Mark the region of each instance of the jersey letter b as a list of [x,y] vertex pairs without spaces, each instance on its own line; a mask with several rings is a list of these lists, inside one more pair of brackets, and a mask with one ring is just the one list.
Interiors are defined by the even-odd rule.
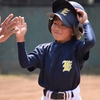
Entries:
[[70,71],[72,67],[71,68],[72,64],[72,61],[68,60],[64,60],[62,63],[63,65],[63,69],[64,67],[63,72],[68,71],[69,72]]

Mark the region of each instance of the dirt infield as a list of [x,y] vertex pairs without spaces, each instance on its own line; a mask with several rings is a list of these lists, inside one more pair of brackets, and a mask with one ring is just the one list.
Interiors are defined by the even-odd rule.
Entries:
[[[20,76],[12,75],[0,75],[0,100],[40,100],[42,93],[42,89],[38,84],[38,79],[37,81],[38,76],[36,75],[18,75]],[[84,100],[100,100],[100,76],[88,76],[82,75],[81,80],[81,85],[80,83],[81,91],[81,95],[83,99]]]

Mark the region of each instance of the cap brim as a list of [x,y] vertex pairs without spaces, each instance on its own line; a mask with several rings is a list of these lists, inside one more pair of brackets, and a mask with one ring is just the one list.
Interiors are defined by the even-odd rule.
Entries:
[[61,19],[60,15],[56,13],[50,12],[46,14],[48,15],[47,16],[50,18],[54,18],[55,15],[59,17]]
[[55,16],[59,17],[59,19],[63,22],[61,23],[65,23],[63,24],[66,25],[68,27],[72,28],[72,27],[68,20],[67,20],[62,16],[56,13],[50,12],[46,14],[48,15],[47,16],[51,19],[55,18],[53,17]]

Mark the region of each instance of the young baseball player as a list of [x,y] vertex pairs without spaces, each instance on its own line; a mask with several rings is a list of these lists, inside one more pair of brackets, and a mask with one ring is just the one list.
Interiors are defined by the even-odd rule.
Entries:
[[[17,30],[15,30],[16,28],[15,28],[17,24],[16,24],[16,19],[17,19],[17,17],[13,18],[13,14],[11,14],[0,24],[0,42],[3,42],[7,40],[11,35],[14,34]],[[0,17],[0,21],[1,21],[1,17]],[[13,18],[13,19],[12,18]]]
[[[38,68],[40,69],[39,80],[39,85],[44,88],[43,91],[43,95],[41,100],[82,100],[80,94],[80,89],[79,85],[80,83],[80,70],[82,69],[84,62],[88,60],[89,56],[90,50],[94,45],[96,41],[95,36],[89,21],[88,18],[87,14],[82,6],[78,3],[73,1],[61,0],[55,0],[52,5],[52,12],[48,13],[49,18],[49,22],[48,24],[49,30],[54,39],[54,41],[50,43],[46,43],[38,45],[33,51],[34,52],[27,53],[27,51],[25,45],[25,35],[27,30],[27,26],[25,22],[23,17],[19,17],[19,26],[17,27],[19,30],[16,34],[16,38],[18,47],[18,51],[19,61],[22,68],[26,68],[31,72]],[[84,34],[84,41],[80,40],[80,39],[83,34]]]

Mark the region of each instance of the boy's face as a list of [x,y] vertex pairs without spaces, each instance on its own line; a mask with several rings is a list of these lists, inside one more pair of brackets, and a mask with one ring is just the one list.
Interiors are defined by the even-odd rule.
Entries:
[[65,26],[59,18],[59,17],[56,16],[54,19],[53,23],[51,27],[51,32],[55,40],[56,40],[58,41],[56,42],[63,43],[71,39],[74,35],[73,33],[73,29],[66,26]]

